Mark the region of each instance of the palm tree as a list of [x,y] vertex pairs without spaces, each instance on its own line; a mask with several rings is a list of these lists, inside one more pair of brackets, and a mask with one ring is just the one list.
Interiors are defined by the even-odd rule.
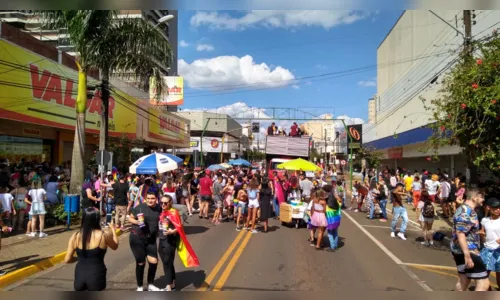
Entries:
[[143,89],[152,81],[159,95],[165,90],[162,78],[162,71],[158,64],[159,63],[169,66],[172,58],[170,46],[162,34],[142,18],[117,18],[118,11],[106,10],[63,10],[61,11],[39,11],[38,14],[47,28],[59,29],[63,28],[67,30],[70,42],[78,54],[77,60],[78,72],[78,94],[76,102],[76,121],[71,173],[70,193],[80,194],[84,178],[85,169],[84,165],[85,149],[85,116],[87,104],[87,74],[90,69],[97,69],[101,71],[102,80],[108,80],[117,71],[126,71],[135,74],[135,79]]

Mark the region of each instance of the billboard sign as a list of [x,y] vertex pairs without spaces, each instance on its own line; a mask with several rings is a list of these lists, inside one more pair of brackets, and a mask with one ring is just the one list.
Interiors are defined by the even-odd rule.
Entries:
[[163,76],[164,85],[168,88],[159,96],[155,87],[155,79],[153,78],[150,79],[150,103],[155,105],[166,106],[179,106],[184,104],[184,82],[183,77],[179,76]]

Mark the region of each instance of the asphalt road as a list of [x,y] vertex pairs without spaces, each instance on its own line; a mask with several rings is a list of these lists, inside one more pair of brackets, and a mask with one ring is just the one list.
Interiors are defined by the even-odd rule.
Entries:
[[[453,262],[445,242],[432,248],[423,247],[419,242],[420,232],[414,227],[410,225],[406,241],[390,237],[390,224],[366,219],[366,215],[361,213],[345,212],[340,229],[341,247],[334,253],[316,250],[307,243],[308,233],[305,228],[296,229],[283,226],[276,220],[270,220],[270,232],[253,234],[246,232],[237,232],[233,223],[225,223],[215,226],[206,221],[193,216],[186,226],[188,237],[200,260],[201,267],[187,270],[181,264],[180,260],[176,258],[177,282],[177,289],[184,291],[328,291],[336,290],[389,291],[450,291],[454,286],[456,279]],[[108,270],[107,290],[135,291],[135,263],[128,244],[128,233],[120,237],[120,245],[117,251],[108,250],[105,260]],[[71,291],[73,286],[74,264],[59,266],[31,277],[10,289],[18,291]],[[155,284],[160,287],[164,287],[163,268],[159,266]]]

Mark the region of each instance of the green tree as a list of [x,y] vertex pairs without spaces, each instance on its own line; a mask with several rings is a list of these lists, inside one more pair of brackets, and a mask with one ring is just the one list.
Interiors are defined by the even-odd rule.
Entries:
[[469,166],[483,166],[489,168],[494,174],[499,175],[500,161],[500,41],[498,33],[494,32],[491,36],[481,41],[473,42],[475,57],[466,52],[462,53],[458,62],[446,77],[438,98],[434,99],[428,103],[426,99],[421,99],[427,111],[432,112],[431,125],[434,134],[429,138],[427,151],[435,155],[440,147],[450,145],[459,145],[463,150],[463,154],[469,159]]
[[63,28],[67,30],[70,42],[78,54],[77,60],[78,72],[78,94],[76,102],[76,121],[71,174],[70,192],[80,194],[84,177],[85,137],[85,116],[87,104],[87,74],[90,69],[100,69],[103,80],[108,80],[115,71],[124,70],[135,75],[135,79],[142,87],[146,87],[151,81],[155,86],[158,95],[164,91],[162,71],[156,62],[159,62],[169,66],[171,62],[171,50],[168,42],[159,31],[141,18],[117,18],[117,11],[109,10],[49,10],[37,12],[47,28],[58,29]]
[[365,160],[367,169],[368,168],[377,168],[381,165],[381,161],[383,157],[383,154],[379,152],[376,152],[374,148],[361,147],[361,148],[357,150],[357,152],[355,156],[354,164],[361,166],[362,165],[361,163],[363,159]]

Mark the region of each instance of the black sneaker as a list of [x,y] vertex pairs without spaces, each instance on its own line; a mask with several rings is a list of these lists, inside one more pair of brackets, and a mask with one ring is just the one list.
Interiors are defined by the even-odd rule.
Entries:
[[337,249],[330,248],[326,248],[325,251],[331,252],[335,252],[336,250]]

